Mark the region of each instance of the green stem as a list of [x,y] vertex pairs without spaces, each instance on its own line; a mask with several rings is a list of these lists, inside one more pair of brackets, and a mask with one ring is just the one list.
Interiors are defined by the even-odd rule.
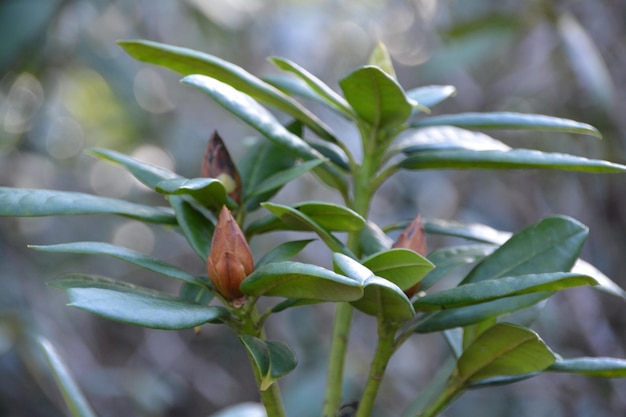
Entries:
[[413,414],[407,414],[411,417],[433,417],[437,416],[441,412],[460,394],[461,388],[454,384],[446,387],[446,388],[427,408],[422,411],[418,411]]
[[398,327],[379,319],[379,330],[378,334],[379,338],[376,351],[371,364],[367,383],[356,413],[355,417],[370,417],[386,367],[395,349],[394,336]]

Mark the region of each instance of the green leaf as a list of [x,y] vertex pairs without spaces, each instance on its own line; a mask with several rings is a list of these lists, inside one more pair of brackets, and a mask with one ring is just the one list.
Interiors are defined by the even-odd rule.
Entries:
[[159,182],[171,179],[182,178],[178,174],[166,169],[149,163],[143,162],[124,154],[112,150],[97,148],[91,148],[89,153],[101,159],[116,163],[124,167],[136,178],[146,186],[154,190]]
[[508,276],[568,271],[572,268],[588,235],[588,228],[576,220],[566,217],[549,217],[517,233],[499,248],[475,267],[463,281],[464,284]]
[[310,243],[314,240],[308,239],[310,240],[300,240],[284,242],[269,252],[258,261],[255,267],[259,268],[269,263],[287,261],[295,256]]
[[206,286],[199,286],[195,284],[186,283],[181,286],[179,293],[179,298],[197,304],[208,305],[214,297],[214,294],[208,288],[211,284],[207,283]]
[[424,333],[433,332],[476,324],[488,319],[492,319],[533,305],[552,296],[554,292],[549,291],[502,298],[474,305],[446,310],[430,313],[423,317],[415,327],[415,331],[419,333]]
[[170,209],[156,207],[152,207],[116,199],[75,192],[33,189],[23,189],[4,187],[0,187],[0,216],[25,217],[95,214],[114,214],[148,222],[172,225],[176,224],[176,219]]
[[257,269],[242,282],[240,289],[246,295],[257,297],[262,295],[269,296],[276,296],[290,298],[298,298],[337,302],[342,301],[353,301],[363,296],[363,289],[361,283],[352,279],[315,265],[293,262],[274,262]]
[[[237,90],[230,86],[212,78],[201,75],[191,75],[181,79],[182,83],[195,87],[207,94],[219,104],[255,129],[268,139],[276,143],[305,160],[323,159],[322,155],[303,140],[290,132],[276,120],[274,116],[251,97]],[[328,164],[324,164],[315,171],[322,181],[336,189],[347,190],[347,182],[341,173]]]
[[443,248],[434,251],[429,254],[428,258],[436,267],[426,275],[421,284],[420,289],[426,291],[441,279],[457,268],[477,262],[493,252],[497,247],[493,245],[483,244],[475,244],[471,245],[467,245]]
[[600,173],[613,173],[626,172],[626,166],[602,160],[598,160],[560,153],[548,153],[535,150],[521,149],[515,149],[508,151],[492,151],[450,150],[426,151],[412,154],[398,163],[398,168],[411,169],[529,169],[553,169]]
[[261,391],[265,391],[277,380],[291,372],[297,365],[297,359],[288,346],[281,342],[263,340],[259,338],[248,335],[240,335],[240,339],[247,350],[259,377],[260,381],[259,387]]
[[207,219],[204,215],[181,197],[172,195],[169,199],[171,206],[174,208],[178,222],[183,234],[191,246],[198,255],[202,261],[206,261],[210,251],[212,238],[215,227],[213,223]]
[[273,193],[281,189],[282,187],[316,167],[326,162],[324,159],[317,159],[304,162],[284,171],[280,171],[269,177],[259,184],[257,188],[251,192],[250,197]]
[[234,88],[247,94],[258,100],[273,106],[303,122],[321,137],[327,140],[336,141],[329,128],[314,115],[300,104],[269,84],[254,76],[239,66],[205,53],[185,48],[173,46],[155,42],[139,40],[125,40],[118,43],[128,54],[141,61],[166,67],[183,75],[198,74],[204,74],[230,85]]
[[397,79],[393,65],[392,60],[387,48],[382,42],[378,42],[376,47],[372,52],[368,60],[368,65],[376,66],[382,70],[394,79]]
[[579,258],[572,269],[572,272],[588,275],[598,282],[598,285],[594,286],[594,289],[626,300],[626,291],[604,274],[592,265]]
[[601,136],[597,129],[588,124],[566,119],[543,115],[535,114],[527,114],[507,112],[493,112],[491,113],[465,113],[428,117],[410,124],[411,127],[420,127],[446,125],[469,128],[488,129],[518,129],[533,130],[554,131],[571,133],[588,134],[600,138]]
[[578,358],[566,359],[557,358],[556,362],[546,369],[547,371],[556,372],[574,373],[589,376],[607,378],[622,378],[626,377],[626,360],[607,357],[582,357]]
[[[425,230],[428,234],[435,234],[462,238],[479,242],[493,244],[501,244],[505,242],[511,237],[512,233],[500,231],[486,225],[475,223],[462,223],[454,221],[450,221],[437,219],[424,219],[423,222]],[[398,228],[403,229],[410,223],[408,222],[398,225]]]
[[[263,76],[263,80],[269,84],[275,87],[284,93],[290,96],[298,96],[318,103],[327,107],[331,104],[311,88],[307,83],[300,79],[286,74],[271,74],[269,75]],[[336,109],[332,107],[334,111]]]
[[504,297],[544,291],[556,291],[577,286],[588,285],[594,285],[598,283],[590,277],[583,275],[571,273],[560,272],[558,273],[532,274],[506,277],[481,281],[476,283],[468,284],[426,295],[415,301],[413,305],[417,311],[427,311],[453,308],[485,302]]
[[361,119],[376,129],[392,129],[404,123],[411,114],[412,108],[402,88],[393,78],[377,67],[365,66],[354,71],[340,81],[340,86],[346,99],[359,117]]
[[96,414],[82,392],[64,361],[58,353],[54,346],[46,338],[40,337],[37,340],[37,345],[50,369],[50,370],[61,393],[65,403],[72,417],[96,417]]
[[506,151],[511,149],[509,146],[483,133],[472,131],[451,126],[443,126],[439,127],[430,127],[416,130],[405,136],[389,149],[389,153],[393,154],[402,152],[409,155],[417,152],[462,149],[478,151],[496,150],[497,151]]
[[360,244],[365,255],[371,255],[388,249],[393,245],[394,241],[376,224],[368,220],[359,235]]
[[133,250],[107,243],[101,242],[73,242],[71,243],[41,246],[42,245],[31,245],[30,248],[46,252],[60,252],[86,254],[104,254],[133,264],[157,273],[192,284],[199,285],[204,285],[196,277],[176,267],[165,262],[148,256]]
[[310,145],[319,152],[326,158],[327,158],[334,164],[346,172],[350,172],[350,163],[348,158],[345,152],[338,146],[332,143],[328,142],[311,142]]
[[192,179],[180,178],[175,178],[158,182],[155,187],[156,192],[168,195],[188,195],[192,197],[201,204],[207,207],[217,209],[228,203],[230,205],[234,203],[228,201],[226,189],[221,181],[213,178],[196,178]]
[[143,327],[170,330],[192,328],[210,322],[216,322],[229,315],[228,310],[222,307],[206,306],[182,300],[167,294],[102,277],[79,274],[70,274],[50,282],[54,287],[67,289],[69,305],[85,310],[109,319]]
[[534,372],[543,371],[555,362],[555,356],[535,332],[523,327],[506,323],[499,323],[486,330],[466,349],[458,360],[456,373],[454,378],[464,385],[470,385],[480,381],[496,377],[522,375]]
[[268,59],[275,65],[282,70],[292,73],[305,82],[307,86],[322,98],[336,110],[348,118],[354,117],[353,112],[349,105],[344,98],[339,95],[323,82],[305,69],[299,66],[293,62],[285,58],[273,57]]
[[292,154],[284,151],[284,148],[279,145],[269,141],[263,140],[259,140],[250,147],[239,162],[238,167],[242,181],[245,207],[247,211],[251,211],[260,207],[260,203],[268,200],[279,191],[277,189],[260,195],[252,196],[259,185],[263,183],[266,179],[279,172],[284,171],[294,166],[297,158]]
[[387,279],[403,290],[407,290],[422,280],[434,267],[430,261],[412,250],[406,249],[397,248],[377,253],[362,260],[362,264],[373,272],[377,276]]
[[432,85],[430,86],[419,87],[406,92],[407,97],[417,102],[420,107],[431,108],[435,106],[450,97],[456,95],[456,87],[449,85]]
[[209,417],[268,417],[264,406],[260,403],[247,402],[227,407],[223,409],[216,413],[210,415]]

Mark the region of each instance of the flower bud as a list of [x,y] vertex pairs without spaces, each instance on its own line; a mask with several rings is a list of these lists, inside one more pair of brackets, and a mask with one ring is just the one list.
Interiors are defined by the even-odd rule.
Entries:
[[210,278],[217,291],[234,305],[242,305],[246,300],[239,288],[242,281],[254,271],[254,261],[249,247],[239,226],[226,206],[223,206],[221,210],[213,236],[211,250],[207,260],[207,271]]
[[211,137],[208,144],[203,161],[201,169],[201,174],[203,177],[214,178],[222,182],[229,196],[239,204],[241,201],[241,181],[239,173],[222,139],[216,130]]
[[[404,248],[412,250],[425,257],[427,250],[426,245],[426,234],[421,219],[421,215],[418,215],[399,236],[392,247],[395,248]],[[410,298],[419,290],[420,282],[403,292]]]

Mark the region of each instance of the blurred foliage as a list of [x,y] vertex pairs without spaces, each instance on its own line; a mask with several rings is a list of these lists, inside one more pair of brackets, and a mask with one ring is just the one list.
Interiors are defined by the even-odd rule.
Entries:
[[[571,145],[565,150],[624,163],[626,159],[626,119],[620,113],[626,104],[626,47],[624,43],[626,2],[500,1],[370,0],[366,1],[256,0],[115,1],[111,0],[3,0],[0,7],[0,98],[0,185],[82,191],[113,197],[127,196],[133,188],[142,189],[122,172],[82,153],[87,147],[108,147],[173,169],[185,176],[196,176],[210,132],[217,128],[226,141],[249,137],[250,130],[178,83],[178,75],[133,61],[114,42],[120,39],[143,38],[202,50],[234,62],[257,75],[272,73],[265,56],[286,56],[332,85],[352,67],[362,64],[378,39],[384,41],[396,63],[397,76],[403,85],[452,84],[459,94],[438,111],[515,111],[551,114],[592,123],[605,135],[603,142],[575,139],[579,152]],[[24,245],[95,239],[112,242],[192,268],[197,262],[194,254],[183,250],[177,235],[125,220],[87,217],[70,219],[0,219],[0,416],[45,416],[68,415],[41,362],[29,347],[32,335],[43,334],[54,343],[99,414],[155,416],[206,415],[229,404],[256,399],[248,365],[235,359],[244,354],[235,337],[217,328],[203,328],[200,334],[146,330],[110,323],[64,307],[63,295],[46,287],[44,281],[67,271],[79,269],[151,283],[149,275],[104,259],[31,253]],[[581,176],[571,173],[442,172],[403,176],[386,185],[372,216],[399,219],[412,218],[417,211],[427,216],[483,222],[502,229],[517,230],[543,216],[555,213],[570,215],[590,226],[591,234],[583,255],[623,286],[622,255],[626,249],[626,207],[621,176]],[[476,415],[487,416],[613,416],[626,414],[625,383],[551,374],[510,386],[471,392],[445,413],[449,416]],[[594,295],[582,288],[559,296],[545,307],[540,324],[550,346],[572,348],[563,354],[626,357],[623,306],[615,299]],[[294,346],[302,362],[286,383],[287,408],[319,403],[323,383],[328,311],[314,307],[288,313],[270,330]],[[441,341],[426,337],[403,347],[391,363],[381,397],[380,417],[395,415],[399,396],[413,395],[435,371]],[[359,317],[351,346],[349,379],[360,380],[372,348],[366,326],[373,326],[369,317]],[[551,134],[537,134],[530,138],[504,132],[499,137],[513,144],[531,140],[530,146],[549,151],[564,150],[565,142]],[[307,182],[280,195],[284,200],[295,201],[307,193]],[[340,120],[330,120],[335,130],[349,141],[357,138]],[[159,204],[155,197],[145,192],[142,203]],[[237,160],[242,149],[231,151]],[[361,390],[352,383],[348,391]],[[319,414],[312,405],[310,416]]]

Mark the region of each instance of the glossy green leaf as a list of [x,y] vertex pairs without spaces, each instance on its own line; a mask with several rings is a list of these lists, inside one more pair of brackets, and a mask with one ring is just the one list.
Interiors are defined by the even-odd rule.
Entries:
[[28,246],[34,249],[46,252],[59,252],[85,254],[104,254],[130,263],[160,274],[196,285],[203,285],[197,278],[174,266],[136,251],[115,245],[103,242],[73,242],[71,243],[41,246],[42,245],[34,245]]
[[128,54],[141,61],[166,67],[183,75],[198,74],[204,74],[227,84],[253,97],[258,100],[273,106],[303,122],[321,137],[327,140],[335,141],[336,140],[328,127],[309,111],[296,101],[292,99],[271,85],[254,76],[239,66],[205,53],[185,48],[173,46],[155,42],[140,40],[125,40],[118,43]]
[[373,272],[377,276],[387,279],[403,290],[407,290],[422,280],[434,267],[430,261],[412,250],[406,249],[397,248],[377,253],[362,260],[362,264]]
[[626,166],[602,160],[598,160],[560,153],[548,153],[535,150],[521,149],[515,149],[508,151],[492,151],[450,150],[426,151],[412,154],[398,163],[398,168],[411,169],[538,169],[551,169],[601,173],[615,173],[626,172]]
[[242,180],[244,200],[246,210],[251,211],[260,207],[260,203],[268,200],[280,190],[276,189],[259,195],[255,195],[256,188],[267,179],[279,172],[287,170],[294,166],[297,159],[294,155],[288,152],[284,152],[284,148],[279,145],[269,141],[263,140],[259,140],[250,146],[238,164],[238,168]]
[[579,357],[581,358],[564,359],[558,358],[555,363],[550,366],[546,371],[557,372],[574,373],[593,377],[612,378],[622,378],[626,377],[626,360],[622,359],[606,357]]
[[350,172],[350,163],[348,158],[345,152],[338,146],[333,143],[319,141],[321,142],[310,142],[310,145],[324,156],[324,157],[329,159],[334,164],[346,172]]
[[305,306],[320,303],[321,301],[309,299],[293,298],[289,298],[277,304],[271,308],[271,313],[277,313],[285,310],[289,308]]
[[374,275],[372,271],[362,264],[354,259],[341,253],[333,253],[333,266],[335,271],[352,279],[363,284],[368,279]]
[[518,129],[533,130],[554,131],[572,133],[587,134],[598,137],[602,137],[597,129],[588,124],[566,119],[543,115],[535,114],[527,114],[508,112],[494,112],[490,113],[464,113],[436,116],[425,118],[411,123],[410,127],[418,127],[446,125],[469,128],[488,129]]
[[53,345],[45,338],[39,337],[36,342],[38,347],[42,354],[62,395],[64,401],[72,417],[96,417],[96,414],[76,382],[65,362],[61,357]]
[[114,214],[148,222],[173,225],[177,223],[171,209],[147,206],[113,198],[101,197],[83,193],[35,189],[24,189],[4,187],[0,187],[0,216],[25,217],[95,214]]
[[463,384],[468,385],[483,380],[501,376],[510,376],[521,375],[544,370],[555,362],[556,357],[535,332],[523,327],[506,323],[499,323],[486,330],[466,349],[458,360],[455,378]]
[[259,338],[248,335],[240,335],[240,339],[247,350],[260,381],[259,387],[261,391],[267,390],[275,381],[291,372],[297,366],[297,359],[288,346],[281,342],[263,340]]
[[[255,129],[268,139],[278,144],[294,154],[306,160],[323,159],[322,155],[303,140],[287,130],[284,126],[280,124],[272,114],[258,103],[254,99],[230,86],[212,78],[201,75],[191,75],[180,80],[185,84],[195,87],[207,94],[219,104]],[[347,183],[345,177],[333,167],[328,164],[324,164],[315,171],[322,181],[334,188],[342,190],[347,190]]]
[[[435,234],[462,238],[479,242],[493,244],[501,244],[505,242],[511,237],[512,233],[500,231],[486,225],[475,223],[462,223],[453,221],[434,219],[424,219],[423,222],[425,230],[428,234]],[[400,224],[398,228],[402,229],[406,227],[409,222]]]
[[403,290],[393,283],[383,278],[372,275],[363,282],[364,288],[364,293],[361,298],[351,303],[355,308],[367,314],[380,317],[386,321],[407,321],[414,317],[415,313],[410,301],[404,293]]
[[164,180],[157,183],[155,189],[157,192],[168,195],[188,195],[192,197],[204,206],[217,209],[228,203],[226,190],[222,182],[213,178],[195,178],[193,179],[179,178]]
[[209,286],[213,286],[209,283],[207,283],[206,286],[200,286],[193,284],[189,283],[185,283],[180,287],[179,294],[179,298],[197,304],[208,305],[214,297],[214,294],[209,290]]
[[362,249],[365,255],[371,255],[391,248],[394,242],[378,225],[368,220],[360,232],[359,237]]
[[511,149],[509,146],[483,133],[459,128],[451,126],[440,126],[436,127],[429,127],[413,131],[406,135],[389,149],[389,153],[393,154],[402,152],[409,155],[416,152],[461,149],[480,151],[494,150],[499,151],[507,151]]
[[166,169],[149,163],[143,162],[124,154],[112,150],[97,148],[92,148],[88,152],[97,157],[120,165],[124,167],[136,178],[146,186],[154,190],[160,181],[172,179],[181,178],[178,174]]
[[398,80],[397,79],[395,71],[391,57],[387,48],[382,42],[378,42],[376,46],[370,55],[368,61],[368,65],[376,66],[382,70],[394,79]]
[[275,173],[275,174],[267,178],[261,183],[258,186],[250,195],[251,197],[274,192],[281,189],[285,185],[296,179],[316,167],[326,162],[324,159],[316,159],[301,163],[289,169]]
[[562,272],[557,273],[533,274],[497,278],[459,286],[454,288],[426,295],[415,301],[413,305],[417,311],[427,311],[453,308],[485,302],[504,297],[544,291],[556,291],[577,286],[598,284],[592,278],[584,275]]
[[338,94],[318,78],[305,69],[285,58],[275,57],[268,59],[280,69],[291,73],[295,75],[307,84],[307,86],[330,104],[333,108],[349,118],[353,117],[353,112],[349,105],[342,96]]
[[429,254],[428,259],[436,266],[422,281],[420,289],[426,291],[441,279],[456,269],[460,267],[474,263],[489,255],[496,249],[496,245],[480,244],[458,246],[448,247],[436,250]]
[[193,249],[203,261],[206,261],[210,251],[213,232],[215,228],[214,224],[210,221],[199,211],[181,197],[173,195],[169,197],[170,205],[174,208],[181,231]]
[[50,285],[67,290],[69,305],[82,309],[109,319],[143,327],[171,330],[190,328],[211,322],[216,322],[229,315],[228,310],[222,307],[208,306],[188,302],[170,295],[130,284],[98,276],[79,274],[68,274],[50,282]]
[[325,301],[353,301],[363,296],[363,289],[361,283],[352,279],[315,265],[293,262],[274,262],[257,269],[242,282],[240,289],[246,295],[257,297],[261,295],[320,300]]
[[569,271],[573,266],[588,235],[588,228],[576,220],[566,217],[549,217],[517,233],[499,248],[475,267],[462,282],[465,284],[508,276]]
[[269,263],[287,261],[294,257],[310,243],[314,240],[308,239],[310,240],[302,240],[288,241],[281,244],[270,251],[265,255],[256,263],[255,267],[259,268]]
[[406,94],[408,98],[417,102],[419,106],[422,106],[426,108],[431,108],[435,106],[450,97],[456,95],[456,87],[449,85],[432,85],[428,86],[420,87],[407,91]]
[[616,283],[592,265],[582,259],[578,259],[572,269],[572,272],[588,275],[597,281],[598,285],[594,286],[594,289],[626,300],[626,291],[623,289]]
[[550,291],[508,297],[469,306],[440,311],[428,314],[419,321],[415,326],[415,331],[419,333],[424,333],[433,332],[476,324],[488,319],[491,319],[529,307],[551,296],[555,293]]
[[371,66],[365,66],[354,71],[340,81],[340,86],[347,101],[361,119],[376,129],[391,129],[397,127],[406,121],[411,114],[412,108],[402,88],[394,79],[379,68]]
[[307,83],[300,79],[287,74],[272,74],[263,76],[263,81],[264,81],[290,96],[294,96],[304,98],[318,103],[326,107],[331,106],[329,102],[312,89]]

